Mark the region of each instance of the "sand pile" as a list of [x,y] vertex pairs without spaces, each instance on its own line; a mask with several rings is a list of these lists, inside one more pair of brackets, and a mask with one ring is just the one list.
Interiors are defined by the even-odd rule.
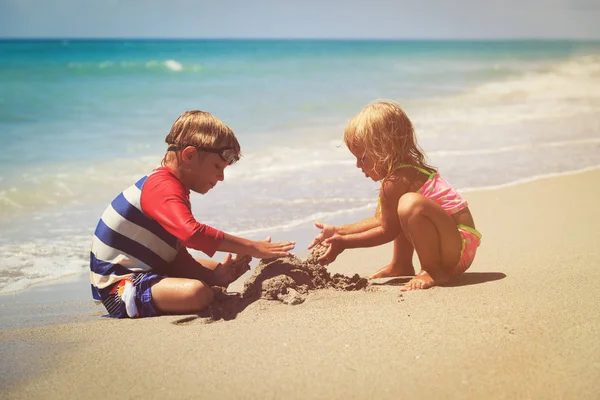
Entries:
[[245,283],[242,297],[248,297],[257,296],[264,299],[279,300],[287,304],[301,304],[310,290],[330,288],[340,290],[357,290],[364,289],[368,283],[367,279],[361,277],[356,273],[352,278],[339,274],[330,275],[326,267],[315,262],[315,256],[303,261],[294,256],[269,260],[262,260],[252,275]]
[[324,266],[317,263],[318,254],[313,254],[306,260],[302,260],[292,255],[287,257],[262,260],[244,285],[243,293],[228,293],[224,291],[215,293],[215,300],[203,316],[216,320],[223,319],[228,320],[233,318],[250,304],[259,299],[276,300],[292,305],[303,303],[309,291],[328,288],[348,291],[365,289],[368,285],[368,280],[356,274],[351,277],[340,274],[331,275]]

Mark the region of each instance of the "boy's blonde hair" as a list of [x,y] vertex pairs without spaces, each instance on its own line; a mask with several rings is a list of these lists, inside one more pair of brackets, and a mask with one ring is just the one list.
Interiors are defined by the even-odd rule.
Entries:
[[[192,146],[210,148],[233,148],[241,157],[241,149],[238,141],[234,133],[230,128],[217,118],[207,112],[196,110],[184,112],[177,118],[165,140],[169,147],[175,146],[176,150],[180,150],[187,146]],[[168,151],[162,161],[163,166],[167,157]],[[179,152],[177,154],[179,158]]]
[[351,149],[359,147],[365,150],[366,155],[371,158],[375,165],[383,165],[386,172],[386,177],[390,176],[401,164],[407,164],[423,168],[432,171],[436,170],[426,163],[424,154],[417,143],[412,123],[406,114],[398,104],[390,101],[379,101],[368,105],[363,109],[347,123],[344,133],[344,142]]

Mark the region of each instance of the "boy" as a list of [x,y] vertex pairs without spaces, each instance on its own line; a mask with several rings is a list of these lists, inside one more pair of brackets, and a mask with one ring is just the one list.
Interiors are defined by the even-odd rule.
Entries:
[[[118,195],[104,212],[95,230],[90,257],[92,292],[95,300],[101,301],[111,316],[120,318],[147,317],[165,314],[198,313],[213,301],[213,286],[226,287],[248,270],[251,257],[266,258],[285,256],[295,247],[293,242],[270,243],[270,238],[264,241],[254,241],[234,236],[198,222],[191,213],[190,191],[205,194],[224,178],[224,169],[240,158],[240,146],[232,130],[211,114],[201,111],[188,111],[179,116],[165,140],[168,147],[161,166]],[[196,260],[187,252],[187,247],[199,250],[212,257],[217,250],[242,255],[234,258],[229,253],[221,264],[211,260]]]

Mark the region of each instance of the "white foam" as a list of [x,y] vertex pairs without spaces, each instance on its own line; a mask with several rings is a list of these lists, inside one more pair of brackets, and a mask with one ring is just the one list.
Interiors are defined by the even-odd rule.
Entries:
[[341,215],[354,213],[371,209],[375,209],[378,203],[374,202],[358,207],[351,208],[333,211],[331,212],[319,212],[311,214],[303,218],[294,219],[286,223],[272,226],[266,226],[254,229],[236,231],[231,234],[239,236],[247,236],[262,233],[283,232],[288,231],[308,223],[314,223],[314,221],[326,219]]
[[372,200],[372,198],[298,198],[300,199],[284,200],[274,200],[265,204],[265,206],[286,205],[302,205],[307,204],[311,205],[314,204],[318,205],[325,204],[336,204],[353,203],[362,202],[360,203],[368,202]]
[[[24,207],[6,196],[6,191],[0,191],[0,203],[2,203],[14,208],[19,209],[23,209]],[[16,191],[11,191],[14,192]]]
[[497,148],[462,150],[441,150],[428,153],[428,156],[433,157],[439,156],[444,157],[453,156],[476,155],[490,155],[494,154],[527,151],[543,148],[557,148],[571,146],[577,146],[595,144],[600,144],[600,138],[586,138],[585,139],[558,141],[541,143],[507,146],[502,146]]
[[89,266],[89,237],[74,236],[56,239],[25,241],[18,244],[10,244],[0,245],[0,254],[4,255],[0,259],[0,295],[25,289],[35,284],[60,279],[64,277],[83,274]]
[[[67,64],[67,68],[74,69],[92,69],[96,68],[104,70],[115,68],[129,69],[143,67],[150,69],[159,67],[163,68],[166,67],[169,71],[181,72],[184,68],[182,64],[176,60],[171,59],[161,60],[163,61],[153,60],[143,62],[124,60],[119,61],[107,60],[98,63],[82,62],[70,62]],[[194,70],[198,70],[198,68],[194,68]]]
[[584,115],[594,116],[600,114],[600,56],[579,56],[547,68],[530,71],[521,75],[482,84],[474,87],[459,95],[429,99],[419,104],[412,114],[419,136],[436,136],[447,130],[474,129],[485,127],[491,124],[501,124],[512,125],[525,121],[563,118]]
[[549,179],[556,177],[575,175],[577,174],[594,171],[600,169],[600,165],[597,165],[589,167],[567,171],[546,174],[542,174],[531,176],[526,178],[520,179],[497,185],[484,186],[480,187],[467,187],[457,189],[461,192],[488,191],[500,189],[519,185],[535,181]]
[[165,62],[164,60],[164,65],[170,70],[178,72],[183,70],[183,68],[182,64],[175,60],[166,60]]
[[94,164],[86,163],[67,163],[56,165],[48,165],[43,168],[34,167],[19,174],[0,181],[0,221],[7,217],[14,217],[17,210],[38,212],[48,207],[58,204],[64,205],[83,204],[100,201],[108,203],[117,194],[141,177],[156,168],[161,160],[158,154],[153,156],[130,159],[117,159],[107,163],[103,161]]

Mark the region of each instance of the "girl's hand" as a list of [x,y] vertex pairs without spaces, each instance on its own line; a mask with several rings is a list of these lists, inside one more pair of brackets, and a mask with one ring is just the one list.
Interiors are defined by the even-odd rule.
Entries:
[[320,234],[316,236],[308,247],[308,249],[312,249],[317,244],[322,242],[326,239],[331,237],[336,234],[336,227],[333,225],[328,225],[318,221],[314,223],[316,227],[321,230]]
[[317,260],[321,263],[325,264],[329,264],[336,260],[337,256],[342,253],[344,249],[343,240],[343,236],[339,235],[336,235],[330,238],[329,238],[324,241],[324,246],[328,246],[326,252]]
[[295,242],[287,241],[289,242],[283,242],[271,243],[271,237],[267,237],[266,241],[256,241],[254,244],[254,248],[255,250],[252,255],[254,257],[263,259],[266,258],[273,258],[289,256],[289,251],[295,247]]

